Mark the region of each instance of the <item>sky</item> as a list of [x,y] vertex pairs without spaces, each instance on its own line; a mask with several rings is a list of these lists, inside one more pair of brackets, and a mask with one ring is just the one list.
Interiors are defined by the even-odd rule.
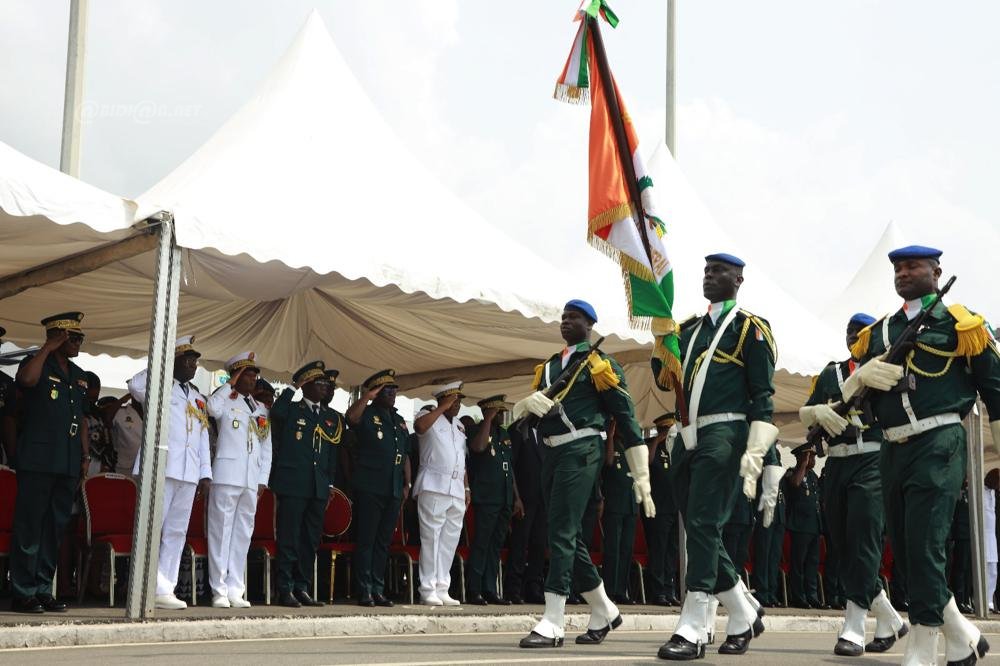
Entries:
[[[769,263],[793,296],[820,309],[848,282],[891,219],[913,235],[913,241],[943,246],[945,268],[988,262],[999,236],[1000,202],[995,194],[996,155],[1000,154],[1000,43],[995,39],[1000,3],[983,0],[944,4],[927,0],[844,0],[835,4],[780,0],[677,0],[677,159],[685,174],[739,247],[721,249]],[[575,0],[520,3],[446,0],[284,1],[90,0],[81,178],[123,196],[138,196],[177,166],[249,99],[316,7],[351,68],[402,141],[449,187],[490,221],[558,265],[590,250],[584,241],[587,111],[551,100],[552,88],[573,40]],[[68,0],[4,0],[0,13],[0,139],[39,161],[58,167],[69,4]],[[609,58],[642,140],[650,150],[662,139],[665,110],[665,1],[617,0],[611,4],[622,20],[617,30],[604,29]],[[985,293],[978,309],[1000,313],[1000,294]]]

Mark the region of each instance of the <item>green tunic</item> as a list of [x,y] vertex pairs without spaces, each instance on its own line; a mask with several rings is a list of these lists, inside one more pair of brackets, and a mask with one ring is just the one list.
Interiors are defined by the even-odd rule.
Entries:
[[[511,441],[505,429],[495,420],[491,425],[487,448],[481,453],[475,453],[470,450],[467,467],[471,489],[475,526],[466,577],[467,593],[471,597],[484,592],[498,595],[498,580],[500,553],[510,525],[513,499],[513,473]],[[473,439],[481,425],[475,425],[468,434],[468,442]]]
[[655,598],[662,595],[671,598],[677,596],[676,581],[676,572],[678,556],[678,513],[669,479],[670,455],[666,440],[657,445],[650,468],[650,479],[656,514],[654,518],[643,517],[644,527],[648,550],[647,583],[647,598]]
[[612,598],[625,597],[628,593],[628,580],[633,551],[637,518],[639,513],[639,508],[634,496],[633,483],[620,439],[616,437],[612,461],[610,465],[605,465],[602,472],[602,491],[605,503],[602,524],[604,537],[602,575],[606,591]]
[[819,538],[822,530],[819,497],[819,485],[817,475],[811,469],[807,472],[800,486],[796,488],[790,484],[791,475],[795,472],[790,470],[785,478],[786,508],[787,512],[786,529],[791,533],[790,546],[789,587],[790,601],[793,605],[819,605],[818,581],[819,549]]
[[[504,428],[494,420],[486,449],[481,453],[469,452],[467,467],[473,504],[492,504],[510,506],[513,501],[513,462],[511,440]],[[476,424],[467,435],[467,441],[472,441],[481,425]]]

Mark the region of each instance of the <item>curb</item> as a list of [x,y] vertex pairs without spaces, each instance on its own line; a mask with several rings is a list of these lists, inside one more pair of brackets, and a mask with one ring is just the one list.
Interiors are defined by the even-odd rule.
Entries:
[[[265,639],[461,633],[529,632],[538,620],[535,615],[519,614],[496,616],[454,616],[408,615],[310,618],[263,618],[154,621],[139,623],[21,625],[0,628],[0,649],[36,648],[192,641]],[[840,617],[764,616],[765,629],[778,632],[838,633],[842,621]],[[655,614],[626,614],[621,630],[660,631],[668,638],[677,621],[677,615]],[[584,630],[589,618],[585,614],[566,615],[567,634]],[[975,621],[976,626],[985,634],[1000,633],[1000,621]],[[716,631],[724,634],[726,619],[717,618]],[[874,631],[874,620],[868,619],[868,631]]]

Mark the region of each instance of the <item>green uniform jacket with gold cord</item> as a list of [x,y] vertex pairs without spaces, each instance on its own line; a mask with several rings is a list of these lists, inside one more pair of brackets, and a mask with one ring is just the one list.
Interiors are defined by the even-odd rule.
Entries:
[[328,496],[330,487],[334,482],[338,454],[346,424],[339,412],[321,405],[318,415],[303,401],[291,402],[295,391],[287,387],[275,401],[270,411],[272,422],[279,425],[280,430],[273,433],[273,460],[269,486],[277,495],[282,496],[322,499]]
[[[816,378],[809,396],[805,404],[809,406],[839,402],[843,400],[838,375],[838,367],[841,379],[845,380],[850,377],[853,364],[855,372],[859,364],[851,360],[840,362],[832,362],[826,366]],[[854,417],[861,421],[861,433],[863,441],[880,443],[884,440],[881,426],[877,423],[866,423],[862,410],[852,410],[848,417],[855,426]],[[833,438],[826,434],[828,445],[851,444],[857,444],[857,438],[850,436],[849,431]]]

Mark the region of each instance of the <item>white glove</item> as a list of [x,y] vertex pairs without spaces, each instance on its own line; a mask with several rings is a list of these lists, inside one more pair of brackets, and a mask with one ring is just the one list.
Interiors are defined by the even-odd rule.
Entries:
[[993,445],[996,452],[1000,455],[1000,420],[990,422],[990,428],[993,441]]
[[636,501],[642,506],[643,512],[649,519],[655,517],[655,506],[651,494],[651,488],[649,468],[649,455],[648,446],[644,444],[625,449],[625,457],[633,482],[633,490]]
[[763,512],[762,519],[763,527],[770,527],[773,522],[778,495],[780,481],[785,471],[782,466],[769,465],[764,467],[763,472],[762,491],[760,500],[757,509]]
[[543,393],[539,391],[537,391],[514,404],[513,411],[513,417],[515,421],[523,416],[528,412],[540,418],[545,416],[555,403]]
[[826,432],[832,436],[837,436],[843,433],[850,421],[837,414],[830,404],[819,404],[812,406],[803,406],[799,411],[800,421],[808,428],[818,423]]
[[876,390],[887,391],[893,388],[905,374],[902,366],[884,362],[885,354],[882,355],[869,361],[863,365],[844,382],[842,392],[845,401],[850,400],[860,389],[864,385]]
[[743,492],[746,497],[752,500],[756,497],[756,483],[762,472],[763,466],[763,458],[769,448],[777,440],[778,428],[770,423],[759,421],[753,421],[750,425],[746,451],[741,459],[740,468],[740,475],[743,479]]

